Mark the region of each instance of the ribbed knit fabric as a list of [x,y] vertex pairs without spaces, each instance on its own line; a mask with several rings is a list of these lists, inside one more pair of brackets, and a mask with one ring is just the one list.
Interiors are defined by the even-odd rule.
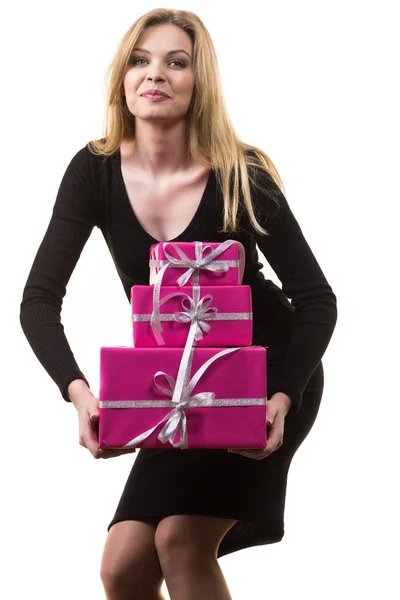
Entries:
[[[253,189],[253,201],[258,219],[271,235],[255,235],[243,211],[240,222],[240,233],[218,233],[222,225],[222,201],[215,170],[211,169],[207,185],[197,211],[187,228],[174,241],[222,241],[229,238],[240,240],[246,249],[246,266],[243,284],[251,285],[253,304],[253,345],[268,345],[268,363],[273,365],[278,359],[281,365],[276,380],[276,389],[269,389],[269,396],[278,391],[287,393],[292,401],[290,415],[299,411],[303,391],[325,352],[335,326],[337,317],[336,299],[284,196],[270,177],[265,178],[270,194],[261,194],[255,185]],[[94,156],[87,145],[76,153],[67,167],[59,187],[49,224],[35,258],[24,289],[20,310],[21,326],[37,358],[57,385],[64,399],[68,402],[67,388],[72,379],[81,378],[89,384],[70,347],[61,320],[61,309],[68,282],[93,228],[99,226],[108,245],[129,302],[131,287],[136,284],[149,285],[149,247],[157,241],[141,227],[131,207],[122,176],[119,151],[107,158]],[[282,290],[263,276],[255,245],[261,250],[282,284]],[[279,210],[271,198],[273,194],[280,200]]]
[[[286,200],[271,178],[267,176],[268,192],[263,194],[254,186],[252,196],[257,217],[269,232],[269,236],[254,235],[245,214],[241,212],[239,234],[221,234],[223,206],[215,170],[211,169],[206,187],[195,215],[185,230],[174,241],[194,241],[219,242],[232,238],[242,242],[247,253],[243,284],[251,286],[253,313],[253,345],[267,345],[267,397],[279,391],[287,393],[293,401],[285,420],[284,439],[281,447],[261,461],[218,449],[139,449],[113,518],[108,526],[129,519],[150,520],[154,525],[167,515],[192,514],[239,520],[220,543],[218,558],[243,548],[280,541],[284,534],[284,514],[288,468],[295,452],[308,434],[317,416],[324,387],[324,373],[321,359],[331,338],[337,319],[336,298],[302,233]],[[82,378],[88,383],[69,346],[60,317],[67,284],[94,226],[102,230],[129,303],[131,288],[134,284],[149,285],[149,248],[157,241],[146,232],[135,217],[122,177],[120,151],[107,158],[94,156],[86,145],[73,157],[62,178],[49,224],[35,258],[24,289],[20,312],[21,326],[37,358],[57,385],[64,399],[68,402],[67,387],[72,380]],[[282,283],[282,289],[263,276],[258,258],[257,245]],[[273,194],[281,201],[279,210],[273,200]]]

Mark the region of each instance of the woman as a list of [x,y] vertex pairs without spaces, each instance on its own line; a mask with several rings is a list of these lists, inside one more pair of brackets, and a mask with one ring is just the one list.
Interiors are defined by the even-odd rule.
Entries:
[[[123,450],[101,450],[96,442],[95,429],[98,418],[98,399],[91,393],[87,379],[75,361],[60,320],[61,306],[66,286],[94,226],[101,228],[129,301],[133,284],[149,285],[149,247],[158,241],[241,241],[247,253],[243,284],[251,286],[253,307],[253,345],[268,346],[268,398],[267,411],[268,441],[266,450],[175,449],[140,449],[108,531],[101,567],[101,577],[108,600],[160,599],[164,579],[173,600],[209,597],[218,600],[231,598],[217,558],[243,548],[280,541],[284,534],[284,508],[288,469],[295,452],[308,434],[317,416],[324,386],[322,360],[337,320],[336,298],[314,256],[282,192],[283,185],[275,166],[264,152],[241,141],[233,130],[223,102],[214,48],[206,28],[197,16],[188,11],[156,9],[141,17],[126,31],[110,67],[109,94],[106,135],[80,149],[68,165],[57,195],[51,220],[28,277],[21,304],[21,325],[37,357],[58,386],[64,399],[74,404],[79,414],[79,441],[98,459],[120,455]],[[256,244],[282,282],[282,290],[261,274]]]

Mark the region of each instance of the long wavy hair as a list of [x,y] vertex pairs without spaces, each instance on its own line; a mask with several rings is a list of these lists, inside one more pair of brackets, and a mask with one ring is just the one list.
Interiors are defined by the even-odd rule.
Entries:
[[238,215],[243,209],[240,203],[240,192],[251,224],[259,234],[270,235],[257,220],[251,197],[250,182],[279,205],[280,192],[285,193],[284,185],[272,160],[259,148],[242,142],[234,130],[225,105],[215,49],[208,31],[198,16],[191,11],[159,8],[147,12],[133,23],[123,37],[106,72],[105,83],[108,92],[102,139],[89,141],[89,147],[94,154],[108,156],[115,153],[124,140],[135,139],[135,118],[128,109],[123,91],[123,81],[130,64],[132,51],[144,30],[149,27],[169,23],[178,26],[188,34],[193,44],[194,88],[190,106],[186,115],[187,123],[185,138],[186,153],[197,163],[215,170],[217,180],[220,186],[224,205],[223,232],[235,232],[239,228]]

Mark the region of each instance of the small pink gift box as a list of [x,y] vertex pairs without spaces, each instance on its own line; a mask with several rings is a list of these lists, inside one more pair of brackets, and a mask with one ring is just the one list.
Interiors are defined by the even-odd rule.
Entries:
[[[197,334],[196,343],[197,347],[206,346],[213,347],[250,346],[252,342],[252,299],[250,286],[246,285],[236,286],[198,286],[179,288],[175,286],[160,286],[160,322],[162,326],[162,337],[166,346],[173,347],[183,347],[187,340],[189,329],[193,320],[197,318]],[[133,342],[135,347],[153,347],[159,345],[153,328],[153,322],[156,318],[156,314],[153,310],[153,286],[134,285],[131,290],[131,298],[133,329]]]
[[266,348],[259,346],[240,348],[193,348],[190,381],[178,382],[183,348],[140,348],[116,347],[101,347],[100,358],[99,425],[98,442],[102,448],[144,447],[151,448],[171,448],[179,446],[189,448],[264,448],[266,444],[266,401],[267,383]]
[[161,285],[205,285],[209,286],[218,285],[240,285],[242,281],[245,267],[245,252],[244,247],[241,243],[234,240],[227,240],[221,243],[196,241],[192,242],[161,242],[150,246],[150,285],[157,283]]

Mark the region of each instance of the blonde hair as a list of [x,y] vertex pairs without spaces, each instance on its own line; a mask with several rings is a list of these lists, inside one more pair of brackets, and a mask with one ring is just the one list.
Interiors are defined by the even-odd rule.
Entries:
[[[124,35],[106,72],[105,82],[108,92],[103,139],[93,140],[88,144],[94,154],[108,156],[115,153],[124,139],[135,139],[135,119],[128,109],[123,91],[123,79],[128,69],[132,51],[143,31],[148,27],[169,23],[178,26],[188,34],[193,44],[193,67],[195,75],[194,89],[190,106],[186,116],[187,120],[185,146],[188,154],[197,163],[215,169],[217,180],[221,188],[224,205],[223,231],[237,231],[240,188],[251,225],[260,234],[270,235],[257,221],[251,198],[250,181],[260,190],[267,193],[279,205],[280,189],[285,193],[284,186],[278,172],[271,159],[261,150],[240,140],[231,122],[224,102],[216,54],[211,38],[206,28],[197,15],[190,11],[159,8],[149,11],[134,22]],[[262,174],[266,175],[267,186],[260,186]]]

